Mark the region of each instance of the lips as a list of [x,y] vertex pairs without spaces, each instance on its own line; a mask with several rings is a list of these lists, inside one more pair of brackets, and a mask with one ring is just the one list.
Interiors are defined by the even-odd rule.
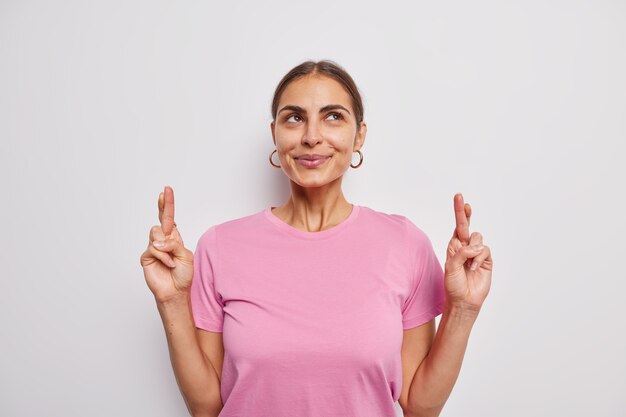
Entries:
[[321,158],[313,160],[312,160],[301,158],[296,159],[296,160],[299,165],[304,167],[308,169],[314,169],[325,165],[325,164],[330,158],[331,157],[327,157],[325,158]]
[[307,155],[302,155],[298,157],[294,158],[297,159],[308,160],[313,161],[321,159],[324,159],[330,156],[326,155],[314,154],[305,154]]

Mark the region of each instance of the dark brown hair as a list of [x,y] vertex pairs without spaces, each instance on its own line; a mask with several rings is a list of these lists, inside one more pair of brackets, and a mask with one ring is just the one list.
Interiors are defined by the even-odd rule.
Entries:
[[364,110],[361,95],[353,79],[346,70],[336,63],[330,60],[326,60],[316,61],[308,60],[291,69],[281,80],[276,87],[272,103],[271,110],[272,120],[276,120],[277,107],[281,96],[283,92],[289,84],[289,83],[306,75],[318,74],[328,76],[341,83],[352,98],[352,105],[356,118],[357,130],[363,119]]

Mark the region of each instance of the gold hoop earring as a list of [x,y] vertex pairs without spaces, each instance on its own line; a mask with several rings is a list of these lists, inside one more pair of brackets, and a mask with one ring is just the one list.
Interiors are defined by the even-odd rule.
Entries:
[[272,161],[272,157],[275,152],[277,152],[277,149],[274,149],[270,155],[269,157],[269,161],[272,166],[277,168],[281,168],[281,165],[277,165]]
[[350,165],[351,167],[356,169],[356,168],[360,167],[363,161],[363,155],[360,150],[355,151],[358,152],[360,156],[360,160],[358,164],[356,166],[352,165],[352,162]]

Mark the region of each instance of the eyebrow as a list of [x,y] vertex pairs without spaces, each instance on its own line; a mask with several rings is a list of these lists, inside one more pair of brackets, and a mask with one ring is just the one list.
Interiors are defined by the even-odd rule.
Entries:
[[[349,114],[351,114],[350,111],[343,106],[339,104],[330,104],[320,108],[319,113],[323,113],[327,111],[332,110],[341,109],[345,111]],[[306,114],[307,113],[305,109],[299,106],[293,105],[286,105],[277,113],[279,114],[285,110],[290,110]]]

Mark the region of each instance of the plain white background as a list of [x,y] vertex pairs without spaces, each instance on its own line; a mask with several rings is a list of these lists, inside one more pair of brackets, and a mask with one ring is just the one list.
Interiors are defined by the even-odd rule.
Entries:
[[165,184],[174,187],[177,223],[189,248],[209,226],[285,202],[289,191],[286,176],[267,162],[273,147],[269,126],[271,94],[282,75],[305,59],[333,59],[350,71],[363,94],[368,127],[362,168],[345,172],[344,191],[348,201],[408,217],[429,234],[443,265],[446,245],[454,229],[453,194],[461,191],[474,209],[470,231],[481,231],[494,256],[492,289],[472,332],[459,379],[443,412],[443,417],[623,416],[626,411],[626,326],[624,322],[624,283],[626,88],[626,3],[622,1],[325,2],[75,1],[4,1],[0,2],[0,166],[2,178],[2,218],[0,329],[0,414],[6,416],[183,416],[188,414],[172,373],[163,327],[139,263],[151,226],[157,223],[157,197]]

